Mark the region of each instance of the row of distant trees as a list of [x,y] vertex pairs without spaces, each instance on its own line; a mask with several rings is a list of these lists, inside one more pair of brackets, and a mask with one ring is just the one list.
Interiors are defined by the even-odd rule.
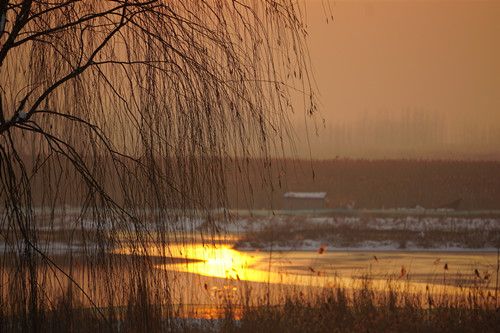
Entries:
[[435,112],[417,109],[410,109],[390,114],[384,110],[373,114],[367,114],[359,120],[333,122],[318,140],[331,142],[329,155],[379,157],[389,156],[394,157],[411,157],[428,156],[436,158],[442,153],[444,158],[449,158],[451,153],[461,156],[479,157],[498,152],[498,143],[500,139],[500,129],[497,123],[473,123],[458,119],[454,119]]

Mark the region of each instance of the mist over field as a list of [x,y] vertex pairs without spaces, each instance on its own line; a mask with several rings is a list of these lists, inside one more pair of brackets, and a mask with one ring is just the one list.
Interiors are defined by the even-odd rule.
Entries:
[[[389,112],[382,110],[371,113],[367,112],[357,119],[350,121],[333,121],[329,129],[320,130],[318,136],[313,136],[311,140],[314,144],[312,149],[318,157],[328,156],[371,159],[390,158],[420,158],[466,160],[500,160],[500,149],[498,145],[500,141],[500,125],[496,122],[485,122],[477,120],[469,121],[465,119],[458,121],[449,116],[444,116],[440,113],[414,109],[410,109],[399,112]],[[326,142],[330,143],[327,148]]]

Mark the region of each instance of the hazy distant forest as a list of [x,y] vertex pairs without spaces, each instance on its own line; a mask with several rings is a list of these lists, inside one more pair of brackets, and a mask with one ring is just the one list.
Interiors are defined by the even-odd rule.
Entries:
[[322,191],[327,192],[329,208],[345,208],[350,205],[357,209],[394,208],[412,208],[419,206],[428,209],[438,208],[450,202],[461,199],[458,210],[469,210],[500,209],[500,163],[491,161],[392,160],[363,160],[338,159],[321,161],[296,161],[288,160],[271,169],[274,193],[258,185],[261,172],[257,167],[251,169],[250,179],[251,193],[248,188],[228,187],[231,207],[260,209],[267,208],[282,209],[282,195],[288,191]]
[[427,158],[443,160],[449,159],[492,160],[499,160],[498,143],[500,139],[500,133],[497,122],[466,121],[460,122],[453,118],[443,116],[436,112],[432,112],[424,109],[408,108],[409,109],[390,112],[386,110],[366,114],[361,118],[351,122],[341,121],[335,122],[327,132],[321,134],[321,139],[329,144],[321,152],[330,156],[347,156],[351,158],[362,158],[379,159],[388,156],[395,159],[404,158]]

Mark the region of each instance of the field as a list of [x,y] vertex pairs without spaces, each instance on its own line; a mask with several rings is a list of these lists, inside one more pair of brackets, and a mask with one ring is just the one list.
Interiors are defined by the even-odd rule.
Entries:
[[[363,160],[337,159],[325,161],[272,161],[266,172],[262,169],[263,162],[258,160],[251,161],[247,169],[239,172],[251,180],[236,187],[235,179],[242,179],[237,171],[228,171],[228,188],[231,208],[272,209],[282,209],[283,205],[282,198],[284,193],[290,191],[301,192],[327,192],[328,208],[343,208],[352,207],[358,209],[409,208],[422,207],[428,209],[435,209],[453,201],[460,200],[457,209],[462,211],[485,210],[500,210],[500,162],[486,161],[401,160]],[[262,178],[268,172],[273,184],[264,184]],[[273,186],[274,191],[269,191],[269,185]]]

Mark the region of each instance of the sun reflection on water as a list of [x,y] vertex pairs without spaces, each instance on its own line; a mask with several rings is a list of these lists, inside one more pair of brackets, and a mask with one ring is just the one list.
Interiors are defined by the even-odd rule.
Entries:
[[165,256],[176,259],[173,263],[154,265],[154,268],[160,269],[198,274],[204,276],[256,282],[272,282],[274,274],[256,269],[252,268],[257,262],[254,256],[243,253],[235,250],[228,244],[209,245],[205,244],[191,243],[193,244],[182,244],[170,245],[162,249],[155,247],[148,248],[144,250],[140,250],[129,248],[125,248],[112,251],[116,254],[160,256]]
[[224,244],[213,246],[198,244],[189,244],[181,246],[175,246],[170,249],[175,254],[184,254],[184,258],[188,259],[186,262],[177,264],[166,264],[158,265],[157,268],[165,269],[169,270],[187,272],[205,276],[243,280],[253,280],[258,277],[248,276],[249,267],[252,263],[253,258],[233,249],[228,245]]

